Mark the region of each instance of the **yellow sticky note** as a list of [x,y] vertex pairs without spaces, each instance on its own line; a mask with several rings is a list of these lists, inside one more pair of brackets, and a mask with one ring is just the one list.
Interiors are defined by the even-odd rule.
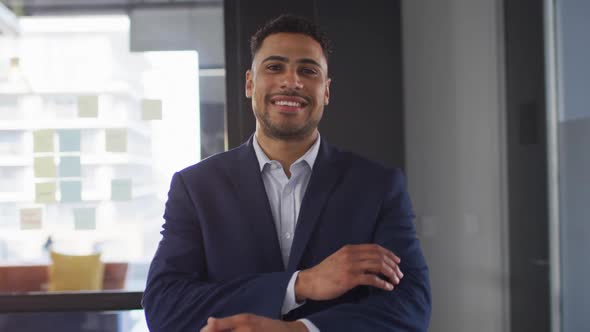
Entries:
[[36,183],[35,201],[38,203],[52,203],[56,201],[56,183],[51,182],[49,183]]
[[49,156],[50,157],[38,157],[34,158],[34,173],[35,177],[56,177],[56,166],[53,157]]
[[24,208],[20,210],[20,224],[21,230],[41,229],[42,221],[42,208]]
[[33,132],[33,142],[34,152],[54,152],[54,129],[44,129],[42,130],[37,130]]
[[98,96],[94,95],[95,96],[79,96],[77,101],[78,107],[78,116],[82,118],[96,118],[98,115]]
[[155,99],[143,99],[141,102],[142,120],[162,120],[162,101]]
[[106,152],[127,152],[127,129],[106,129],[105,133],[106,143]]

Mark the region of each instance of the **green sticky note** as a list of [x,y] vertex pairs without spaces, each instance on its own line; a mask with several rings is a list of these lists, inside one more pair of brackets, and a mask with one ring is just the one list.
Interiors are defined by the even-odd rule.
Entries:
[[113,179],[111,182],[111,200],[116,201],[122,201],[131,200],[132,196],[132,183],[131,179]]
[[42,208],[24,208],[20,210],[20,226],[21,230],[26,230],[41,229],[42,221]]
[[78,107],[78,116],[82,118],[96,118],[98,115],[98,96],[93,95],[91,96],[79,96],[77,101]]
[[81,165],[79,156],[66,156],[60,158],[59,169],[59,177],[81,177]]
[[56,177],[56,168],[53,157],[49,156],[50,157],[34,157],[34,173],[35,177]]
[[127,152],[127,129],[105,129],[106,149],[107,152]]
[[81,181],[61,181],[60,186],[61,202],[81,202],[81,192],[82,188]]
[[36,183],[35,186],[36,189],[35,194],[35,201],[38,203],[52,203],[56,201],[55,197],[56,191],[56,183],[52,182],[47,183]]
[[80,151],[80,142],[81,138],[80,130],[71,130],[59,130],[59,150],[62,152],[76,152]]
[[142,120],[162,120],[162,101],[155,99],[143,99],[141,102]]
[[76,230],[92,230],[96,229],[96,213],[95,208],[74,208],[73,212],[74,216],[74,226]]
[[33,144],[34,152],[54,152],[54,129],[44,129],[42,130],[37,130],[33,132]]

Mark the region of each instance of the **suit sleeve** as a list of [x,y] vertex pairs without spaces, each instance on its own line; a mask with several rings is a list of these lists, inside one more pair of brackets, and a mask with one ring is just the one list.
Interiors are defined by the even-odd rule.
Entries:
[[201,229],[199,224],[195,207],[186,189],[181,173],[176,173],[173,177],[164,216],[165,221],[162,233],[162,237],[148,273],[147,283],[142,302],[150,331],[197,331],[205,325],[208,317],[223,317],[246,312],[277,319],[281,318],[281,310],[287,286],[292,274],[285,272],[246,275],[221,282],[209,282],[207,276],[206,260]]
[[391,293],[371,287],[369,296],[356,303],[338,305],[306,317],[318,327],[322,332],[343,331],[427,331],[431,312],[431,297],[427,266],[418,241],[413,221],[414,217],[409,197],[406,191],[404,178],[400,171],[396,171],[390,175],[390,188],[384,198],[374,236],[374,242],[394,252],[401,260],[400,267],[404,275],[399,285]]

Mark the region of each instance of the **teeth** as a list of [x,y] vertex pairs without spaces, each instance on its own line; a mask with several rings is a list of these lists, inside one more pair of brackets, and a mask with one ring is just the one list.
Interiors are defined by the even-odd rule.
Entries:
[[284,106],[297,107],[301,107],[301,103],[297,102],[287,101],[276,101],[275,104],[277,105]]

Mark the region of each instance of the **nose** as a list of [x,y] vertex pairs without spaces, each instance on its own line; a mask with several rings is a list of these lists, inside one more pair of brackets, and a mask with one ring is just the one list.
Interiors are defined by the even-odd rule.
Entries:
[[295,70],[289,70],[285,71],[282,77],[281,86],[282,89],[293,90],[299,90],[303,88],[303,85],[299,77],[299,76]]

